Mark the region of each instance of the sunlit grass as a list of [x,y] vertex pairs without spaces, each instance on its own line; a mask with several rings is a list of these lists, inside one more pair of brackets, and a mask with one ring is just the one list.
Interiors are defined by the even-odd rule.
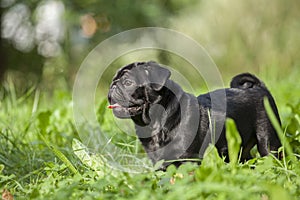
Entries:
[[[290,149],[284,160],[279,160],[273,156],[261,158],[257,157],[245,163],[238,163],[238,142],[235,129],[230,127],[231,133],[226,137],[231,145],[230,156],[230,164],[226,163],[218,155],[216,149],[212,146],[207,150],[200,166],[193,164],[186,164],[177,169],[173,166],[169,167],[166,172],[156,171],[159,166],[152,167],[134,133],[126,134],[122,128],[122,123],[117,124],[110,110],[104,109],[107,103],[99,101],[97,113],[102,131],[106,133],[109,138],[108,142],[122,151],[114,158],[114,152],[106,152],[105,147],[97,152],[81,143],[74,124],[73,119],[70,94],[64,92],[55,94],[51,100],[38,93],[38,88],[32,88],[21,94],[16,93],[12,82],[1,88],[0,131],[0,188],[2,192],[5,188],[18,199],[151,199],[282,199],[296,199],[300,197],[299,141],[300,123],[299,119],[300,107],[297,103],[292,103],[291,108],[288,113],[283,113],[283,129],[286,141],[290,144]],[[288,79],[279,81],[267,80],[272,89],[285,90],[281,88],[295,88],[293,85],[298,76],[292,76],[294,81]],[[124,166],[143,173],[124,172],[114,165],[112,161],[120,162]],[[286,91],[276,91],[274,95],[276,99],[285,99]],[[296,99],[298,94],[292,93],[291,98]],[[278,104],[279,108],[286,105]],[[281,86],[284,82],[287,86]]]

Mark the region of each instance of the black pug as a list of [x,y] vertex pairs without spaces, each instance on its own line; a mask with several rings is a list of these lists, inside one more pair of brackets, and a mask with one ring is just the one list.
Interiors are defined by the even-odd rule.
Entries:
[[215,141],[208,140],[214,142],[220,156],[225,156],[228,161],[228,153],[224,122],[225,117],[232,118],[235,122],[238,130],[242,139],[242,145],[241,160],[251,159],[250,152],[253,146],[257,144],[258,150],[261,156],[266,156],[272,151],[277,151],[281,144],[277,135],[267,116],[263,103],[264,97],[267,97],[276,116],[280,123],[280,120],[276,105],[272,96],[264,84],[257,78],[253,75],[246,73],[235,76],[231,83],[231,88],[221,89],[196,97],[191,94],[185,93],[178,84],[169,79],[171,72],[156,62],[151,61],[149,62],[139,62],[130,64],[120,69],[114,77],[108,94],[109,108],[113,109],[114,115],[119,118],[130,118],[135,122],[136,133],[149,157],[154,164],[160,160],[165,160],[163,167],[164,168],[171,164],[178,166],[187,159],[199,158],[199,154],[200,148],[206,148],[208,144],[204,141],[214,135]]

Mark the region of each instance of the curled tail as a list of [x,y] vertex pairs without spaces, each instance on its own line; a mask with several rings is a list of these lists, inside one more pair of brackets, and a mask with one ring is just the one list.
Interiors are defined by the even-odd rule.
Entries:
[[277,107],[273,97],[270,92],[262,81],[255,76],[249,73],[243,73],[233,77],[233,78],[230,84],[231,89],[232,88],[247,89],[251,88],[262,89],[262,91],[264,91],[266,98],[267,96],[269,100],[272,108],[277,118],[279,123],[281,124],[281,123]]
[[243,73],[233,77],[233,78],[230,84],[230,87],[233,88],[245,89],[252,88],[262,88],[266,89],[266,87],[262,81],[260,80],[255,76],[249,73]]

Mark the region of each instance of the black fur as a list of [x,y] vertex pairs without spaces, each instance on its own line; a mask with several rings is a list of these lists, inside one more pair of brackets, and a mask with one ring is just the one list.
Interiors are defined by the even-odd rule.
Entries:
[[[115,116],[122,118],[130,118],[134,121],[136,129],[136,133],[149,157],[155,163],[163,159],[167,161],[174,160],[192,158],[199,158],[199,152],[201,147],[207,147],[206,140],[211,131],[210,123],[213,119],[214,131],[216,139],[215,143],[220,155],[228,158],[228,153],[224,122],[225,116],[234,119],[242,139],[242,160],[251,159],[250,150],[256,143],[261,156],[266,156],[272,151],[277,151],[281,144],[277,135],[267,116],[263,103],[264,96],[268,98],[275,114],[280,122],[280,120],[275,101],[266,87],[258,78],[251,74],[247,73],[238,75],[231,80],[231,88],[221,89],[196,97],[183,91],[179,85],[169,79],[170,75],[170,71],[155,62],[141,62],[139,63],[133,63],[120,69],[114,78],[108,96],[110,104],[118,105],[113,109]],[[179,166],[183,161],[177,161],[172,163]],[[171,163],[166,162],[164,167]]]

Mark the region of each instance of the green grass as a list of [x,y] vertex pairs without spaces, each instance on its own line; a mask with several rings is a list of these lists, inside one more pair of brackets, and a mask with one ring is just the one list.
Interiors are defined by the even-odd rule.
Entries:
[[[115,124],[111,111],[105,109],[106,102],[99,104],[97,112],[99,122],[103,132],[107,133],[110,142],[123,151],[115,158],[108,157],[104,149],[100,149],[97,154],[80,141],[73,119],[71,92],[56,92],[52,97],[35,88],[28,89],[19,95],[11,81],[4,84],[0,90],[0,191],[8,190],[17,199],[158,199],[256,199],[260,200],[271,199],[300,199],[300,103],[295,101],[283,103],[283,99],[299,99],[300,89],[293,85],[297,80],[297,76],[293,76],[295,80],[286,79],[286,80],[267,82],[273,92],[276,87],[275,98],[280,100],[279,108],[283,123],[282,129],[278,131],[285,145],[280,151],[284,154],[284,159],[280,160],[272,156],[261,158],[257,156],[246,163],[237,163],[240,141],[232,121],[227,122],[228,130],[227,137],[229,145],[230,163],[226,163],[218,155],[216,150],[212,145],[208,148],[200,166],[193,164],[182,165],[178,170],[171,165],[166,172],[155,171],[155,167],[149,167],[149,161],[143,157],[129,157],[143,151],[135,136],[126,134]],[[139,168],[143,173],[130,173],[114,169],[110,162],[113,158],[125,165],[135,164],[134,168]],[[287,94],[286,88],[292,88],[297,91]],[[257,155],[254,149],[253,154]]]

